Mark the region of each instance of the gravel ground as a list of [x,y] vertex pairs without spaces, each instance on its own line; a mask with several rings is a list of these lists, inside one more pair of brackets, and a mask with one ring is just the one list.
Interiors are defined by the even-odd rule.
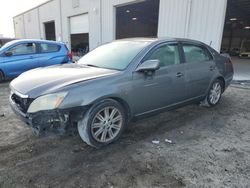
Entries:
[[[219,105],[213,108],[206,108],[193,105],[159,115],[130,124],[122,136],[117,142],[99,150],[93,149],[82,142],[79,136],[51,136],[40,138],[33,135],[30,130],[13,114],[8,105],[8,83],[1,83],[0,88],[0,187],[21,187],[63,187],[67,188],[72,187],[190,187],[250,187],[250,90],[243,87],[231,87],[225,92]],[[153,139],[160,140],[159,144],[152,144]],[[173,143],[166,143],[164,139],[171,139]]]

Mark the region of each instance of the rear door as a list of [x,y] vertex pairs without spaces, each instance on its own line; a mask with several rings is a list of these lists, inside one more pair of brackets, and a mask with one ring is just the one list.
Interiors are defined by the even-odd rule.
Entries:
[[64,48],[64,47],[58,44],[52,43],[39,43],[39,65],[42,67],[54,65],[58,64],[67,63],[68,59],[67,53],[66,49],[61,49]]
[[166,43],[160,45],[156,47],[148,53],[142,61],[158,59],[160,62],[160,69],[150,74],[139,72],[133,72],[133,103],[136,115],[138,115],[163,108],[172,104],[178,103],[186,99],[186,93],[184,75],[184,66],[185,65],[181,64],[180,58],[179,47],[177,43]]
[[185,61],[185,66],[187,89],[187,95],[188,99],[190,99],[198,97],[205,95],[205,94],[214,75],[216,70],[216,65],[214,61],[213,62],[213,57],[206,47],[200,45],[189,43],[182,43],[183,50]]
[[3,57],[5,66],[5,74],[9,77],[15,77],[19,75],[24,72],[37,67],[38,66],[38,62],[37,47],[35,43],[31,42],[26,42],[28,43],[21,43],[11,47],[6,51],[8,51],[12,53],[12,55]]

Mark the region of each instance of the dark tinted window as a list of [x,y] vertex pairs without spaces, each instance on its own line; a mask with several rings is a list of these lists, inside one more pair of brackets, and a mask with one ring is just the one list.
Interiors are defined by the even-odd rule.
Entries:
[[160,61],[160,66],[162,67],[170,65],[179,64],[180,62],[178,47],[178,45],[176,44],[165,44],[167,45],[159,46],[161,47],[155,49],[152,51],[147,55],[145,60],[154,60],[156,59]]
[[40,49],[41,53],[43,53],[56,52],[60,50],[60,46],[55,44],[51,44],[44,43],[40,44]]
[[24,43],[20,44],[8,50],[11,51],[13,55],[19,55],[32,54],[36,53],[36,47],[34,43]]
[[150,37],[157,36],[158,26],[159,7],[160,1],[158,0],[141,0],[141,1],[130,4],[125,5],[116,7],[116,39],[128,38],[133,37]]
[[186,62],[189,63],[200,63],[206,61],[208,61],[212,59],[212,57],[210,53],[207,49],[204,48],[199,46],[188,44],[183,44],[183,48],[185,56]]

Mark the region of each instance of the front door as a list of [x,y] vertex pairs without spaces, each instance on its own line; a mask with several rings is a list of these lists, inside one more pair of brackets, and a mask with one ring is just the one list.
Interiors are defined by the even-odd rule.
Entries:
[[162,44],[156,47],[148,53],[145,57],[142,62],[144,62],[147,60],[154,60],[156,59],[160,61],[160,69],[151,73],[153,74],[138,72],[133,72],[133,92],[132,96],[133,100],[133,109],[135,109],[135,115],[141,115],[145,113],[157,110],[173,104],[178,103],[186,99],[186,90],[184,76],[184,64],[181,64],[178,44],[173,43],[171,44]]
[[8,56],[5,56],[4,59],[5,67],[6,71],[5,71],[8,75],[8,77],[15,77],[28,70],[35,68],[39,66],[38,61],[38,57],[36,51],[36,47],[35,43],[22,43],[8,49],[9,53],[10,51],[12,55]]

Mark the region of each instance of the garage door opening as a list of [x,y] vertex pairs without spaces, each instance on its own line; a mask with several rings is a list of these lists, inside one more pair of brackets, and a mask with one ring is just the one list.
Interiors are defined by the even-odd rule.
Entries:
[[56,41],[55,25],[55,22],[53,21],[51,22],[44,23],[45,31],[45,36],[46,40],[51,40]]
[[250,1],[248,0],[228,0],[226,16],[226,20],[225,23],[223,36],[222,41],[221,52],[224,53],[228,53],[232,56],[238,56],[242,53],[248,51],[249,51],[250,54]]
[[85,55],[85,54],[89,52],[89,27],[88,14],[82,14],[84,15],[75,16],[70,18],[70,33],[71,45],[71,49],[73,57],[73,60],[76,61],[81,57]]
[[242,81],[243,80],[250,80],[250,0],[228,0],[227,6],[226,19],[225,23],[223,36],[221,49],[221,53],[227,53],[231,56],[234,67],[234,80]]
[[116,8],[116,39],[119,39],[133,37],[156,37],[157,35],[158,28],[159,6],[159,0],[145,0],[145,1],[137,3],[127,5],[119,7]]

